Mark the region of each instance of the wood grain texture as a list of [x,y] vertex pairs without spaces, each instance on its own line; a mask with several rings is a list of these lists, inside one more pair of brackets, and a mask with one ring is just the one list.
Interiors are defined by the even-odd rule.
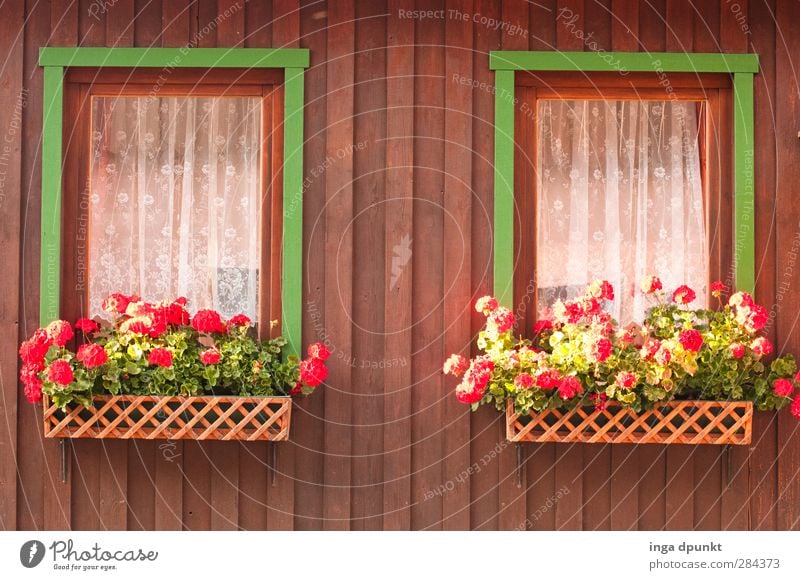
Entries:
[[[441,362],[450,351],[468,354],[483,321],[471,308],[475,298],[490,292],[492,255],[494,74],[487,68],[489,50],[571,50],[755,52],[762,68],[755,78],[756,296],[774,314],[766,333],[780,351],[798,353],[797,286],[789,269],[800,216],[793,194],[800,162],[796,136],[800,113],[793,55],[800,53],[792,28],[797,7],[789,1],[591,0],[437,0],[342,0],[120,0],[93,15],[90,0],[52,0],[4,6],[1,38],[10,60],[0,73],[0,132],[10,125],[15,97],[25,93],[21,130],[8,160],[0,205],[0,239],[5,245],[3,290],[0,294],[0,317],[5,327],[19,326],[3,340],[1,421],[10,426],[0,437],[0,457],[0,528],[35,529],[512,529],[786,529],[800,526],[797,422],[786,413],[754,413],[752,445],[729,448],[525,445],[519,481],[515,446],[504,444],[504,419],[487,408],[473,414],[452,399],[453,382],[440,377]],[[312,67],[306,72],[303,280],[303,343],[325,341],[334,353],[325,387],[296,405],[291,441],[273,449],[269,443],[235,444],[86,441],[69,450],[69,482],[60,483],[58,442],[42,439],[42,412],[25,403],[15,376],[17,343],[37,326],[42,75],[36,61],[39,46],[310,47]],[[534,224],[524,216],[535,210],[535,171],[515,173],[517,277],[514,293],[522,331],[530,332],[535,316],[524,278],[535,278]],[[562,80],[558,76],[517,73],[519,106],[527,102],[529,119],[517,114],[515,167],[535,168],[534,96]],[[702,79],[722,119],[731,111],[727,84],[702,76],[670,74],[671,85],[688,95]],[[719,190],[715,210],[720,225],[730,220],[728,165],[723,160],[708,174]],[[733,256],[721,230],[713,248],[721,276]],[[444,8],[445,18],[422,21],[400,16],[400,10]],[[397,278],[396,248],[407,235],[413,254]],[[501,29],[447,15],[447,9],[505,23]],[[283,104],[279,78],[269,111],[279,123]],[[65,166],[65,180],[79,188],[85,176]],[[269,156],[270,182],[280,177],[281,159]],[[279,207],[278,189],[264,191],[271,210]],[[271,149],[283,143],[280,125],[266,144]],[[242,91],[261,85],[245,74]],[[269,300],[269,317],[279,312],[280,304]],[[269,218],[270,237],[280,227]]]

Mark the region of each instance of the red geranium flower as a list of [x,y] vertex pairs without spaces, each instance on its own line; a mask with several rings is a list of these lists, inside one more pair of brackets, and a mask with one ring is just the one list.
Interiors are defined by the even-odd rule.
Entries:
[[31,403],[39,403],[42,399],[42,381],[37,377],[29,382],[25,383],[24,389],[24,393],[27,399]]
[[102,365],[108,360],[108,356],[105,350],[101,345],[94,343],[88,343],[80,346],[77,352],[76,359],[89,369],[94,368]]
[[328,374],[328,370],[323,361],[318,358],[309,358],[300,362],[299,368],[300,372],[300,380],[307,385],[311,387],[316,387],[324,381]]
[[68,361],[61,359],[53,361],[47,369],[47,379],[51,382],[62,386],[66,386],[74,381],[74,374]]
[[785,378],[779,378],[774,381],[773,385],[773,389],[776,395],[780,397],[787,397],[791,396],[794,390],[794,386],[791,381]]
[[21,344],[19,351],[20,359],[26,364],[40,363],[44,358],[53,342],[44,329],[37,329],[32,336]]
[[728,302],[729,306],[737,308],[749,308],[754,305],[754,301],[751,295],[746,292],[741,291],[734,294],[730,297]]
[[197,312],[192,319],[191,324],[193,328],[199,332],[208,334],[213,333],[223,333],[226,331],[226,327],[220,315],[217,311],[209,309],[202,309]]
[[686,352],[698,352],[703,344],[703,339],[701,333],[695,329],[687,329],[680,333],[679,340],[680,343]]
[[96,332],[99,328],[99,324],[95,321],[91,319],[87,318],[80,318],[75,322],[74,327],[75,328],[82,331],[85,334],[90,334]]
[[507,308],[499,306],[490,313],[487,322],[487,330],[495,336],[506,332],[512,328],[514,324],[514,314]]
[[762,329],[768,321],[769,316],[767,310],[763,307],[754,303],[751,307],[742,307],[737,309],[736,321],[750,333],[752,334]]
[[711,294],[715,297],[719,298],[722,293],[727,291],[726,286],[720,281],[713,281],[710,287]]
[[544,331],[548,330],[552,330],[553,326],[552,321],[546,319],[541,320],[537,320],[534,326],[533,330],[534,334],[539,334]]
[[641,286],[642,291],[646,294],[652,294],[662,289],[663,288],[661,280],[656,276],[647,276],[642,279]]
[[527,389],[532,387],[534,383],[533,377],[529,373],[523,372],[518,375],[514,380],[514,385],[519,389]]
[[498,308],[498,302],[495,297],[489,296],[484,296],[476,301],[475,307],[476,311],[483,314],[487,316],[492,312]]
[[558,389],[559,396],[563,399],[566,400],[570,399],[582,393],[583,391],[580,381],[574,376],[571,375],[564,378],[560,383]]
[[213,365],[218,363],[221,357],[220,351],[215,348],[209,348],[200,353],[200,358],[201,362],[205,365]]
[[46,328],[47,334],[54,344],[60,347],[65,346],[67,342],[73,338],[74,333],[69,322],[62,320],[57,320],[50,323]]
[[605,410],[607,406],[608,396],[603,392],[598,393],[593,393],[589,395],[589,399],[595,404],[595,409],[599,411]]
[[796,418],[800,419],[800,392],[794,398],[791,405],[790,410],[791,414]]
[[672,300],[677,304],[686,305],[690,303],[695,300],[696,296],[695,292],[689,287],[685,285],[680,285],[673,293]]
[[120,293],[114,293],[109,296],[103,301],[101,306],[103,310],[112,314],[124,314],[130,302],[139,300],[138,296],[126,296]]
[[[175,326],[181,326],[188,325],[190,320],[190,316],[188,312],[185,308],[185,298],[173,301],[166,308],[166,315],[168,324]],[[179,301],[183,299],[183,303]]]
[[595,361],[601,363],[608,359],[612,351],[612,342],[607,338],[603,337],[598,339],[592,344],[591,355]]
[[615,382],[618,387],[626,389],[630,389],[635,386],[637,381],[637,377],[634,373],[627,371],[620,371],[615,378]]
[[238,314],[234,316],[229,320],[229,326],[237,326],[248,327],[252,324],[250,318],[243,314]]
[[456,389],[456,396],[459,402],[466,404],[473,404],[478,402],[483,398],[495,364],[488,357],[482,356],[473,360],[465,374],[461,382]]
[[606,280],[595,280],[587,286],[586,294],[594,298],[601,300],[608,300],[610,301],[614,299],[614,293],[613,286]]
[[765,337],[757,337],[750,345],[754,353],[758,356],[764,356],[768,355],[773,351],[773,347],[770,341]]
[[120,326],[120,332],[129,332],[134,334],[145,335],[150,333],[152,324],[152,319],[148,316],[138,316],[140,317],[130,318],[124,321]]
[[167,368],[171,367],[173,362],[173,356],[171,351],[165,348],[157,347],[152,350],[148,356],[148,362],[149,364]]
[[468,369],[469,361],[461,355],[453,354],[445,361],[443,368],[443,374],[459,377]]
[[561,381],[561,373],[556,369],[551,369],[544,368],[536,372],[536,383],[538,387],[546,390],[550,390],[558,387]]
[[302,383],[298,381],[295,385],[290,391],[289,395],[296,395],[301,393],[302,391]]
[[328,348],[321,342],[317,342],[309,345],[307,349],[307,353],[310,357],[319,359],[323,360],[327,360],[330,356],[330,352]]
[[734,343],[729,346],[729,350],[734,359],[740,359],[744,356],[745,352],[745,346],[740,343]]

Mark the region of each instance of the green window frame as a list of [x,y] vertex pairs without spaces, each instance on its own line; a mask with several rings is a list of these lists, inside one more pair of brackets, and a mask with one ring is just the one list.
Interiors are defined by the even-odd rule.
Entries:
[[754,116],[753,81],[759,67],[758,54],[673,53],[578,52],[512,51],[491,51],[489,68],[495,71],[494,230],[494,294],[503,306],[513,308],[514,248],[514,153],[515,71],[601,72],[704,73],[725,73],[733,76],[734,186],[734,263],[736,289],[753,293],[755,285],[754,188]]
[[282,305],[282,332],[288,342],[286,354],[299,354],[301,345],[302,311],[302,211],[304,72],[310,63],[309,49],[235,48],[69,48],[42,47],[39,56],[39,65],[44,68],[44,90],[42,160],[41,247],[40,291],[40,322],[43,326],[59,317],[62,202],[63,97],[65,70],[69,67],[184,68],[284,68],[284,105],[282,273],[281,293]]

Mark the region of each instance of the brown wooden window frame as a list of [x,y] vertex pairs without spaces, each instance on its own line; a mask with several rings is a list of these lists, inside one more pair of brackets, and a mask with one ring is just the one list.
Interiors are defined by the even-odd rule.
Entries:
[[88,222],[88,203],[83,201],[90,195],[91,133],[91,105],[93,96],[239,96],[262,97],[260,188],[261,192],[261,251],[259,284],[258,333],[263,338],[280,334],[280,325],[272,328],[269,321],[281,319],[281,252],[283,224],[283,165],[284,71],[280,69],[194,68],[175,69],[70,67],[65,73],[64,88],[63,187],[61,285],[66,291],[61,293],[60,314],[73,320],[88,314],[88,243],[81,244],[81,230]]
[[524,335],[532,336],[538,308],[536,285],[536,230],[538,225],[537,152],[538,139],[537,128],[538,100],[573,100],[580,99],[605,100],[667,100],[674,99],[701,102],[701,170],[709,253],[708,281],[723,280],[731,288],[734,278],[733,240],[734,236],[733,179],[733,89],[730,75],[713,73],[670,73],[667,84],[658,73],[631,72],[623,76],[616,72],[580,72],[518,71],[515,76],[514,155],[514,302],[519,319],[517,330]]

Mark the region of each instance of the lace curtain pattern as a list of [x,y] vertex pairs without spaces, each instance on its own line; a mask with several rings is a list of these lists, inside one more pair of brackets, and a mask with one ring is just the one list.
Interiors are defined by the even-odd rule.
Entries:
[[185,296],[191,309],[216,308],[227,317],[241,312],[257,321],[260,232],[260,99],[248,97],[94,97],[92,108],[93,147],[88,210],[89,228],[89,315],[101,314],[102,298],[113,292],[135,293],[150,301]]
[[615,286],[616,295],[611,314],[622,323],[642,320],[646,304],[638,285],[646,274],[659,274],[667,291],[685,283],[697,290],[697,304],[705,304],[708,257],[701,178],[697,103],[684,101],[566,101],[544,100],[538,104],[538,166],[537,285],[540,316],[547,316],[555,299],[575,297],[592,279],[606,278]]

